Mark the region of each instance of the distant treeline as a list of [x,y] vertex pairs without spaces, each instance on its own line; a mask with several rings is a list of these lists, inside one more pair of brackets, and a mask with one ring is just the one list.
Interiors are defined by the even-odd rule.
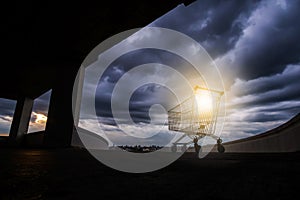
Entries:
[[120,146],[116,146],[118,147],[129,152],[144,153],[152,152],[160,149],[164,147],[160,146],[154,145],[149,146],[133,145],[135,146],[121,145]]

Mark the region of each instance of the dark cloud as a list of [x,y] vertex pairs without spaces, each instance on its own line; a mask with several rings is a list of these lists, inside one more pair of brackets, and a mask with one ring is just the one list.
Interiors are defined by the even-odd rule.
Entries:
[[[129,102],[129,110],[132,120],[136,123],[150,123],[149,109],[155,104],[159,104],[166,108],[167,106],[167,102],[171,101],[175,101],[176,97],[166,88],[162,86],[155,84],[146,84],[137,89],[132,95]],[[115,125],[115,120],[114,122],[111,107],[111,96],[103,96],[103,98],[100,94],[96,100],[96,105],[98,115],[101,123],[109,124],[111,125]],[[164,98],[158,98],[157,93],[165,93]],[[102,120],[105,118],[109,118],[111,120]],[[118,112],[122,112],[121,110]]]
[[[34,112],[43,113],[47,113],[51,94],[51,90],[50,90],[34,100],[34,105],[33,110]],[[7,116],[13,116],[17,101],[13,100],[0,98],[0,115]]]
[[[95,103],[97,116],[102,117],[107,117],[112,118],[111,103],[112,93],[115,85],[124,74],[135,67],[143,64],[152,63],[157,63],[164,64],[178,70],[180,74],[186,75],[187,77],[196,72],[189,62],[170,52],[156,49],[143,49],[141,50],[137,50],[123,55],[118,58],[106,69],[101,78],[97,87]],[[166,89],[156,84],[148,84],[137,89],[132,96],[130,100],[130,113],[134,122],[138,123],[140,122],[149,123],[150,120],[148,112],[150,107],[154,104],[165,104],[161,101],[170,99],[170,92],[165,91]],[[160,74],[155,67],[149,67],[144,71],[142,75],[147,76],[147,75]],[[163,93],[164,90],[167,98],[159,99],[156,95],[158,92]],[[115,124],[111,119],[108,124]],[[184,68],[181,66],[187,66]],[[140,79],[144,77],[139,77]]]
[[11,117],[13,116],[15,107],[17,102],[14,100],[0,98],[0,115],[7,116],[11,116]]
[[248,116],[243,119],[244,120],[248,122],[267,122],[271,121],[286,120],[290,117],[288,114],[284,113],[265,113],[257,112],[252,114],[246,115]]
[[287,117],[286,119],[292,117],[290,116],[294,116],[300,112],[300,101],[296,102],[294,101],[290,101],[292,102],[288,102],[287,105],[282,105],[279,103],[276,104],[272,107],[270,108],[266,107],[259,110],[262,112],[269,113],[274,112],[281,113],[285,113]]
[[300,101],[299,83],[295,82],[297,83],[286,85],[283,89],[273,90],[264,93],[256,96],[248,97],[250,98],[244,101],[246,102],[241,102],[239,106],[238,104],[237,106],[244,107],[254,107],[271,105],[275,103],[293,100],[296,101],[296,100]]
[[214,58],[223,54],[233,47],[241,35],[244,27],[244,24],[251,12],[257,5],[257,1],[238,1],[200,0],[202,1],[197,1],[187,7],[179,8],[152,23],[151,25],[167,28],[179,31],[188,35],[200,43],[208,52]]
[[11,120],[14,114],[15,107],[17,102],[14,100],[0,98],[0,122],[1,120],[0,127],[0,133],[8,133],[10,129]]
[[[231,130],[240,130],[239,135],[243,135],[242,132],[254,134],[273,126],[264,126],[265,123],[275,124],[286,120],[300,111],[300,38],[300,27],[298,21],[300,17],[300,1],[295,0],[283,1],[250,1],[230,0],[226,1],[216,0],[199,0],[186,7],[180,6],[149,25],[168,28],[182,32],[199,42],[218,63],[228,88],[234,93],[232,102],[228,108],[230,113],[239,119],[243,116],[244,123],[239,126],[237,122]],[[104,73],[97,88],[95,103],[97,115],[102,123],[109,125],[115,125],[111,110],[111,96],[115,85],[126,72],[139,65],[149,63],[161,63],[172,67],[189,78],[189,74],[193,74],[192,68],[188,62],[166,51],[149,49],[145,49],[128,53],[116,59]],[[149,109],[154,103],[163,104],[162,99],[158,98],[157,93],[165,93],[168,98],[174,98],[165,89],[154,84],[141,87],[135,91],[130,100],[130,112],[134,122],[139,123],[146,123],[150,122]],[[0,113],[1,117],[13,115],[15,103],[4,99],[0,99]],[[45,113],[48,105],[50,94],[49,93],[35,100],[34,112]],[[157,73],[155,68],[150,68],[145,71],[144,75]],[[257,127],[248,128],[257,123],[264,123]],[[165,138],[156,138],[156,142],[160,140]],[[89,116],[84,116],[86,120]]]
[[[174,101],[176,101],[176,97],[168,89],[162,86],[155,84],[148,84],[141,87],[132,94],[130,101],[129,110],[132,118],[135,123],[150,123],[149,109],[150,109],[152,105],[157,104],[161,105],[165,108],[167,108],[167,102]],[[165,94],[163,98],[158,98],[157,94],[158,92],[163,93]]]
[[[190,36],[200,43],[215,60],[221,61],[219,65],[225,77],[229,73],[227,83],[234,84],[231,89],[235,90],[235,98],[242,98],[229,107],[229,113],[245,111],[243,120],[251,127],[250,123],[270,123],[269,125],[250,129],[244,129],[244,133],[257,133],[279,122],[285,121],[300,111],[299,107],[300,95],[299,91],[300,85],[300,73],[298,64],[300,57],[300,44],[299,40],[300,28],[296,21],[300,16],[299,10],[300,6],[298,1],[287,1],[285,6],[284,1],[280,4],[274,1],[203,1],[197,1],[188,7],[179,7],[149,25],[174,29]],[[168,59],[168,65],[176,63],[173,55],[156,51],[151,53],[145,52],[130,52],[127,66],[121,58],[114,63],[117,68],[111,68],[107,76],[106,80],[111,83],[109,91],[113,88],[113,84],[118,81],[121,76],[134,66],[153,61],[163,63]],[[156,91],[154,86],[140,88],[133,96],[130,103],[131,115],[135,122],[149,122],[148,108],[157,101],[151,98]],[[110,103],[103,102],[102,110],[109,114]],[[288,101],[290,105],[281,106]],[[239,79],[239,83],[233,81]],[[254,107],[257,111],[251,111]]]
[[246,80],[255,79],[259,77],[274,75],[283,71],[288,64],[295,64],[300,62],[300,41],[299,37],[300,33],[300,27],[298,22],[297,22],[300,17],[300,1],[287,1],[285,6],[279,4],[274,1],[264,1],[260,3],[257,9],[253,10],[250,17],[247,22],[247,26],[243,31],[243,33],[237,42],[232,52],[229,52],[227,58],[229,61],[226,68],[229,72],[236,73],[241,79]]
[[38,113],[42,114],[47,115],[50,101],[51,94],[52,90],[50,90],[40,96],[34,100],[34,103],[32,111]]
[[12,121],[8,118],[6,117],[8,116],[0,116],[0,120],[1,119],[4,121],[10,122]]
[[37,121],[37,116],[36,115],[32,115],[30,121],[30,122],[35,123],[36,119]]
[[[297,91],[297,87],[300,87],[300,65],[288,65],[282,73],[276,74],[272,76],[262,77],[248,81],[245,81],[239,84],[238,85],[236,89],[234,85],[233,88],[236,92],[235,93],[236,96],[243,96],[251,94],[252,95],[258,95],[274,90],[284,90],[284,89],[289,87],[293,87],[295,91],[295,93],[299,93]],[[285,92],[280,96],[285,96]]]
[[[239,128],[241,132],[255,134],[265,131],[288,120],[300,112],[300,95],[299,91],[300,85],[300,67],[299,63],[300,57],[300,42],[299,38],[300,32],[300,26],[296,21],[300,16],[298,11],[300,7],[299,1],[262,1],[252,10],[246,22],[242,33],[233,48],[225,54],[217,59],[224,75],[227,76],[227,85],[233,84],[229,91],[234,93],[231,100],[230,104],[227,108],[231,114],[236,113],[234,119],[231,115],[228,120],[237,121],[243,118],[243,122],[247,124],[247,127],[257,127],[249,130],[244,126]],[[236,123],[232,129],[236,129],[240,124]]]
[[[289,65],[282,73],[271,76],[265,77],[261,77],[253,80],[245,81],[238,81],[233,85],[232,90],[235,94],[236,98],[244,99],[235,103],[233,107],[246,108],[262,108],[265,112],[278,111],[289,113],[289,116],[292,116],[300,112],[299,106],[300,96],[299,87],[300,89],[300,65]],[[271,105],[271,108],[267,107]]]

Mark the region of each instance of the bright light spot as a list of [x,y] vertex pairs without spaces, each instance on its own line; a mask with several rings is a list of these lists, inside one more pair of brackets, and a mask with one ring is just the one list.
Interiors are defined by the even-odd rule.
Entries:
[[43,115],[45,114],[40,114],[33,112],[33,116],[34,115],[36,119],[35,118],[35,123],[41,124],[45,124],[47,121],[47,116]]
[[213,111],[213,103],[211,93],[208,91],[207,91],[200,89],[196,89],[195,92],[195,97],[199,114],[211,114]]

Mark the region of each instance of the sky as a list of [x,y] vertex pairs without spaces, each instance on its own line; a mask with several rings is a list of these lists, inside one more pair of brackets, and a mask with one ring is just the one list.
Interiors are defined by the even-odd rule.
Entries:
[[[225,104],[226,112],[225,121],[221,137],[225,141],[229,141],[259,134],[276,127],[292,118],[300,112],[300,38],[300,26],[298,22],[300,18],[300,2],[295,0],[230,1],[204,0],[197,0],[188,6],[180,5],[147,26],[167,28],[182,32],[192,38],[204,47],[218,67],[223,78],[226,95]],[[163,71],[160,64],[171,66],[183,74],[191,73],[189,65],[185,60],[167,51],[147,49],[127,53],[117,58],[104,73],[97,85],[95,102],[97,119],[90,116],[88,112],[81,111],[80,126],[96,132],[101,124],[101,128],[110,134],[110,140],[117,144],[135,144],[139,143],[164,145],[176,137],[166,126],[160,127],[167,120],[166,109],[156,105],[170,107],[178,103],[173,93],[167,88],[157,84],[146,84],[136,89],[130,98],[129,105],[131,121],[121,121],[122,127],[116,125],[116,121],[121,120],[113,117],[111,99],[114,88],[124,75],[136,66],[148,63],[156,63],[146,69],[134,72],[130,77],[130,81],[135,82],[141,81],[141,79],[154,78],[158,81],[164,81],[174,85],[180,85],[180,81],[174,82],[174,78],[168,74],[168,70]],[[6,100],[0,99],[1,111],[1,119],[7,119],[12,111],[11,104],[7,104]],[[85,80],[84,96],[90,96],[89,89],[89,80]],[[124,93],[118,94],[121,100],[126,97],[126,90],[130,85],[123,85]],[[121,129],[126,130],[134,134],[139,134],[138,138],[122,133]],[[163,133],[144,138],[150,134],[157,131]],[[124,44],[131,45],[133,41],[127,40]],[[124,111],[125,107],[119,107],[120,114]],[[144,35],[138,35],[137,39],[143,39]],[[191,48],[186,50],[192,53]],[[3,125],[1,121],[0,130]]]
[[[28,129],[28,133],[30,133],[45,130],[46,120],[47,122],[47,116],[50,98],[51,94],[51,90],[50,90],[45,93],[35,99],[34,99],[32,111]],[[8,136],[12,122],[14,113],[16,106],[17,101],[8,99],[0,98],[0,136]]]
[[[292,118],[300,112],[300,95],[299,91],[300,83],[300,43],[299,39],[300,27],[297,22],[300,16],[299,10],[300,2],[279,0],[275,1],[214,1],[198,0],[186,7],[181,5],[148,25],[149,26],[167,28],[182,32],[195,40],[204,47],[218,67],[223,78],[226,95],[225,105],[226,109],[226,116],[221,138],[225,141],[229,141],[259,134],[276,127]],[[183,67],[189,64],[171,53],[159,50],[145,49],[131,52],[118,57],[106,70],[99,81],[96,92],[96,108],[97,116],[101,119],[89,119],[88,114],[82,114],[81,126],[90,128],[96,131],[97,127],[92,128],[95,124],[100,123],[105,131],[117,136],[109,138],[116,143],[129,143],[134,144],[142,141],[146,143],[155,141],[162,145],[172,138],[174,133],[163,130],[163,135],[158,134],[145,140],[133,138],[120,133],[120,130],[130,130],[135,133],[148,134],[148,128],[140,128],[152,121],[148,112],[152,105],[161,104],[166,107],[166,101],[171,102],[174,97],[166,88],[156,84],[150,84],[139,87],[132,95],[129,102],[130,115],[135,124],[122,121],[123,125],[116,126],[116,119],[112,112],[111,105],[112,94],[118,82],[131,70],[138,65],[149,63],[157,63],[172,66],[182,73],[187,73]],[[130,76],[131,82],[126,82],[123,93],[117,97],[123,100],[127,94],[126,88],[133,82],[139,82],[140,78],[154,77],[158,80],[170,80],[169,75],[162,72],[159,65],[155,65]],[[164,123],[166,119],[164,114],[157,118]],[[132,40],[126,40],[125,45],[132,45]],[[137,38],[141,39],[148,36],[138,34]],[[122,107],[118,111],[123,112]],[[156,128],[153,125],[151,131]],[[89,95],[87,91],[84,95]],[[164,94],[164,98],[159,94]]]
[[45,130],[46,126],[47,119],[48,113],[49,104],[52,90],[50,90],[45,93],[41,95],[35,99],[33,104],[31,116],[28,129],[28,133],[31,133]]
[[15,105],[16,107],[16,102],[12,100],[0,98],[0,136],[3,135],[7,135],[8,131],[9,133],[11,122],[12,122],[12,118],[14,113]]
[[198,1],[191,5],[189,9],[184,10],[181,12],[171,14],[172,22],[157,22],[161,26],[182,31],[192,37],[203,45],[218,65],[224,80],[227,94],[227,118],[222,135],[225,140],[229,140],[246,137],[266,131],[275,127],[287,121],[300,111],[299,104],[300,68],[299,64],[300,56],[300,43],[299,39],[300,31],[300,27],[298,22],[299,16],[300,1],[295,1],[274,0],[270,1]]

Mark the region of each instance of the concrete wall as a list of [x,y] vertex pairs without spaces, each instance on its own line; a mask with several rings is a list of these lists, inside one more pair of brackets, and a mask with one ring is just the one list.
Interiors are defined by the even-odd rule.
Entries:
[[45,131],[40,131],[38,132],[31,133],[29,134],[25,134],[25,139],[24,137],[23,145],[27,147],[41,147],[43,144]]
[[[286,123],[274,129],[256,136],[251,137],[226,143],[223,144],[227,152],[291,152],[300,151],[300,114],[299,114]],[[215,152],[215,147],[214,150]]]

